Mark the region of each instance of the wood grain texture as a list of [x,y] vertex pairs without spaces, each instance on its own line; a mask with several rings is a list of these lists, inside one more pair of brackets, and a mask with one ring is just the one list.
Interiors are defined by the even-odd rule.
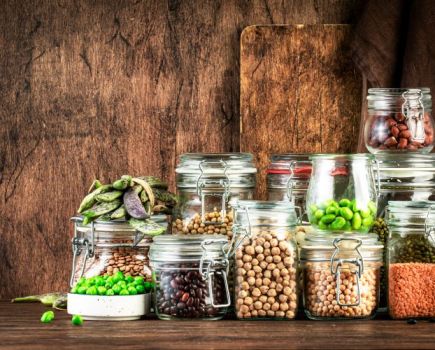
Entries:
[[167,178],[174,189],[174,169],[177,155],[184,152],[218,152],[239,150],[239,37],[244,27],[254,24],[289,23],[347,23],[354,18],[361,1],[355,0],[278,0],[274,1],[216,0],[201,1],[103,0],[5,0],[0,2],[0,287],[0,298],[66,289],[70,269],[70,242],[71,228],[68,221],[94,177],[109,181],[124,173],[157,175]]
[[432,349],[435,342],[434,324],[421,321],[412,326],[403,321],[395,321],[382,319],[363,321],[338,322],[300,320],[292,321],[238,321],[234,320],[212,321],[168,321],[150,320],[115,322],[86,321],[82,327],[72,326],[70,316],[65,312],[57,311],[55,321],[50,324],[43,324],[38,320],[45,309],[42,305],[17,305],[0,301],[0,349],[7,349],[90,349],[105,349],[118,347],[124,349],[162,349],[324,349]]
[[353,66],[347,45],[350,37],[350,25],[291,25],[289,26],[250,26],[243,31],[241,41],[241,150],[251,152],[256,155],[259,172],[257,190],[257,197],[266,199],[265,172],[271,153],[348,153],[356,150],[358,141],[359,123],[361,110],[362,78]]

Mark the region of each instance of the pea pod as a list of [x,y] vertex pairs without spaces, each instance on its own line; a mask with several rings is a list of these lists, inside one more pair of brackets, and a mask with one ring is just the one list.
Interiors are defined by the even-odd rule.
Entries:
[[129,220],[129,225],[131,226],[138,231],[147,235],[154,236],[160,235],[166,231],[165,227],[164,227],[149,220],[145,220],[145,221],[132,218],[132,219]]
[[[89,221],[95,220],[95,219],[116,209],[121,206],[122,202],[118,199],[113,200],[115,201],[104,203],[100,203],[95,205],[90,209],[83,212],[83,216]],[[82,223],[85,224],[85,222]]]
[[165,190],[169,189],[168,188],[168,184],[164,181],[157,177],[153,176],[141,176],[143,177],[138,177],[135,179],[139,179],[144,181],[148,183],[150,187]]
[[125,192],[123,197],[124,203],[125,208],[127,212],[132,218],[141,219],[145,219],[149,217],[149,216],[146,212],[144,206],[143,206],[138,194],[136,193],[134,189],[131,188]]
[[88,190],[88,193],[92,192],[92,191],[101,187],[102,185],[102,183],[97,179],[95,179]]
[[165,204],[167,206],[174,206],[177,204],[178,200],[177,196],[165,190],[158,189],[154,189],[154,195],[156,200],[161,202]]
[[128,175],[125,175],[121,176],[121,179],[117,180],[113,183],[113,188],[117,189],[118,190],[124,190],[132,184],[132,177]]
[[86,196],[85,196],[80,205],[78,211],[78,213],[82,213],[86,210],[92,207],[96,202],[96,196],[102,193],[108,192],[112,189],[112,185],[102,185]]
[[114,220],[124,218],[126,216],[126,212],[125,207],[126,206],[122,205],[120,207],[111,213],[110,218],[110,219]]
[[100,194],[95,197],[98,202],[111,202],[116,199],[122,196],[124,192],[117,190],[116,191],[112,191],[101,194]]
[[140,194],[140,198],[142,203],[147,203],[145,202],[149,201],[149,198],[146,191],[141,191]]

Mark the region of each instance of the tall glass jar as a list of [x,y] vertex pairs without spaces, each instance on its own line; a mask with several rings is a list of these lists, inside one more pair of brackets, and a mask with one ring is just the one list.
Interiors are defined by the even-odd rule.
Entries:
[[426,88],[399,89],[381,88],[368,89],[368,117],[365,124],[365,143],[367,148],[371,153],[390,152],[413,152],[428,153],[433,149],[434,135],[434,128],[432,114],[432,105],[430,89]]
[[194,319],[217,320],[223,317],[231,303],[227,277],[229,264],[226,250],[229,243],[226,235],[206,235],[169,235],[156,237],[150,249],[150,256],[155,286],[155,310],[158,317],[165,320],[178,319]]
[[298,304],[297,255],[296,243],[294,239],[294,233],[297,221],[297,217],[294,205],[288,202],[239,201],[235,208],[234,221],[236,269],[235,291],[236,315],[238,319],[291,319],[295,318]]
[[[152,237],[137,231],[130,226],[126,220],[107,221],[97,220],[87,225],[82,225],[83,217],[72,217],[74,224],[74,236],[72,242],[73,258],[70,282],[71,288],[82,277],[91,277],[101,275],[112,275],[119,271],[123,272],[126,276],[143,276],[147,281],[151,281],[151,272],[148,255],[149,248],[152,241]],[[166,215],[157,215],[153,217],[153,221],[163,226],[167,227],[168,224]]]
[[395,319],[412,318],[435,318],[435,201],[429,201],[415,202],[411,201],[389,202],[387,209],[387,222],[389,230],[389,235],[387,256],[388,264],[388,306],[390,316]]
[[[380,192],[378,202],[378,209],[377,218],[371,232],[376,233],[382,243],[386,246],[388,234],[388,228],[384,218],[385,216],[385,209],[390,201],[423,201],[435,199],[435,155],[431,154],[426,155],[418,154],[395,154],[381,153],[376,155],[378,167],[376,173],[380,183]],[[380,303],[381,307],[387,305],[387,283],[386,274],[382,270],[381,285],[381,299]],[[385,264],[383,270],[386,265],[386,255],[384,259]]]
[[310,223],[318,230],[327,231],[368,232],[373,225],[377,210],[377,188],[373,168],[374,156],[366,154],[351,154],[347,155],[325,154],[317,154],[310,157],[313,166],[307,197],[307,210]]
[[192,234],[224,234],[231,238],[233,219],[232,207],[238,199],[253,199],[256,182],[256,169],[253,163],[252,154],[244,153],[199,154],[192,153],[180,155],[176,172],[177,189],[180,196],[180,203],[173,225],[173,233]]
[[358,234],[352,232],[348,233],[311,235],[302,247],[300,264],[303,275],[304,285],[303,303],[307,317],[314,320],[370,318],[374,317],[378,306],[379,292],[379,282],[380,268],[383,264],[382,257],[383,246],[377,239],[376,235],[366,234]]

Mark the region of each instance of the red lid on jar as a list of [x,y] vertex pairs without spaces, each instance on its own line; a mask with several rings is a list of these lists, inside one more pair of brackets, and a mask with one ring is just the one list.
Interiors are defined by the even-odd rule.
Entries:
[[266,172],[268,174],[277,174],[288,175],[292,172],[290,170],[290,166],[293,162],[292,171],[295,176],[306,178],[310,177],[312,171],[312,167],[311,162],[309,159],[309,155],[305,154],[281,154],[277,155],[272,155],[270,164]]

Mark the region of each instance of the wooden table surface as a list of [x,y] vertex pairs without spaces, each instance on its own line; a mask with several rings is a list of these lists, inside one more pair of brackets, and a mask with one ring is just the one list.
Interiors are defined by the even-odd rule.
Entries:
[[195,349],[239,349],[243,348],[256,349],[268,348],[307,349],[435,349],[435,322],[419,321],[415,324],[409,324],[405,321],[396,321],[381,319],[366,321],[335,322],[299,320],[295,321],[247,321],[225,320],[213,322],[197,321],[169,321],[147,320],[120,322],[85,321],[83,326],[73,326],[70,322],[70,317],[65,311],[55,311],[55,320],[50,324],[44,324],[39,321],[41,315],[47,308],[39,304],[12,304],[6,301],[0,301],[0,349],[94,349],[105,348],[133,349],[148,348]]

